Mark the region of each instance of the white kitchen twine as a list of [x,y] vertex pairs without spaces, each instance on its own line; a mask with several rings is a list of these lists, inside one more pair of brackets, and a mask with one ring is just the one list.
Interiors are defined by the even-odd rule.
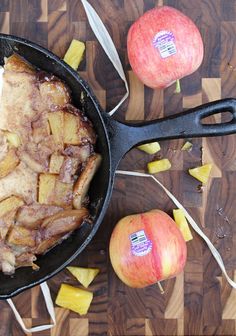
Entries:
[[49,288],[46,282],[43,283],[39,285],[42,291],[47,309],[53,323],[52,324],[37,326],[30,328],[26,328],[26,327],[23,321],[12,300],[11,299],[7,299],[7,301],[11,308],[18,322],[25,333],[30,333],[42,331],[49,329],[50,329],[56,325],[56,323],[54,307],[51,296]]
[[201,236],[208,246],[213,256],[217,262],[221,270],[229,284],[234,288],[236,288],[236,282],[233,281],[228,275],[226,271],[222,257],[206,235],[203,232],[191,216],[178,200],[175,197],[161,182],[152,175],[150,174],[142,173],[138,172],[128,171],[116,170],[116,174],[140,177],[151,178],[161,187],[173,202],[178,208],[183,210],[185,216],[192,227],[197,233]]
[[116,48],[109,34],[102,21],[92,6],[88,2],[87,0],[81,0],[87,16],[90,25],[95,35],[100,43],[106,54],[112,63],[114,67],[125,84],[126,92],[121,101],[108,113],[111,117],[126,99],[129,95],[129,89],[125,74]]

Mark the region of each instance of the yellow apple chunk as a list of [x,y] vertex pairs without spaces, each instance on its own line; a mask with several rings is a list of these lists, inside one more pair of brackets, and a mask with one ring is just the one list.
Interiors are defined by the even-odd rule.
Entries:
[[207,164],[205,165],[191,169],[189,169],[189,174],[204,184],[206,184],[210,176],[210,173],[212,168],[212,164]]
[[69,266],[71,267],[67,267],[67,268],[72,275],[86,288],[87,288],[97,275],[99,273],[99,269],[97,268],[91,268],[75,267]]
[[185,142],[181,149],[183,151],[190,151],[191,150],[193,145],[192,144],[192,143],[188,141],[186,142]]
[[173,212],[174,219],[184,238],[186,242],[192,240],[193,238],[192,234],[189,227],[188,223],[185,217],[184,213],[182,209],[174,209]]
[[23,200],[18,197],[14,196],[12,196],[0,202],[0,218],[4,217],[4,216],[10,212],[15,211],[21,206],[24,204]]
[[64,113],[64,143],[67,144],[77,145],[81,143],[81,138],[78,133],[78,117],[70,113]]
[[69,309],[81,315],[83,315],[87,314],[89,308],[93,298],[93,293],[89,292],[89,291],[74,287],[66,284],[62,284],[58,293],[56,300],[56,304],[61,307]]
[[148,168],[148,172],[151,174],[153,174],[168,170],[171,168],[171,164],[169,160],[167,159],[161,159],[163,160],[158,160],[151,162],[149,162],[147,166]]
[[41,204],[52,204],[53,200],[53,195],[55,187],[56,181],[56,176],[51,174],[40,174],[39,179],[39,191],[38,202]]
[[159,151],[160,151],[161,148],[158,142],[152,142],[152,143],[141,145],[137,147],[140,150],[145,152],[149,154],[154,154]]
[[14,170],[19,163],[19,159],[17,155],[16,154],[15,149],[11,148],[6,155],[0,163],[0,178],[2,178],[6,176]]
[[48,119],[50,127],[54,140],[57,144],[61,144],[63,148],[64,128],[64,113],[61,111],[57,111],[59,112],[52,112],[48,114]]
[[85,49],[85,44],[82,42],[75,39],[73,39],[64,57],[64,61],[69,65],[75,70],[77,70],[78,67],[83,57],[83,56]]
[[57,175],[49,174],[40,174],[39,179],[39,191],[38,202],[41,204],[55,205],[60,206],[65,208],[72,207],[73,193],[73,183],[64,183],[60,181],[58,176]]

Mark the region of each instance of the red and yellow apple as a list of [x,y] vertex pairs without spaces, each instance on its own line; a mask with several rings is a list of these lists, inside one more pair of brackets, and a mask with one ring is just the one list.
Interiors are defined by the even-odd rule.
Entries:
[[181,272],[185,266],[187,250],[185,241],[178,227],[171,217],[161,210],[153,210],[145,213],[127,216],[120,220],[116,225],[112,233],[109,247],[110,259],[114,270],[118,277],[128,286],[136,288],[142,288],[155,283],[175,276]]
[[174,82],[196,71],[202,62],[204,53],[203,42],[199,30],[191,19],[176,9],[168,6],[163,6],[149,10],[136,21],[129,29],[127,42],[128,56],[130,64],[133,70],[142,82],[146,85],[153,88],[164,88],[169,86]]

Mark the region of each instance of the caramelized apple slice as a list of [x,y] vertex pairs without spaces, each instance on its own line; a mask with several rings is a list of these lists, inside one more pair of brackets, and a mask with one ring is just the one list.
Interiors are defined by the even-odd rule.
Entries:
[[35,73],[35,71],[32,65],[30,64],[25,60],[17,54],[16,55],[15,53],[6,59],[4,67],[5,70],[9,70],[15,72],[26,72],[31,74]]
[[15,215],[18,208],[24,204],[24,202],[19,198],[15,196],[12,196],[0,202],[0,238],[4,240],[6,236],[10,227],[14,225]]
[[4,217],[4,216],[13,211],[18,211],[16,210],[24,204],[23,200],[18,197],[14,196],[12,196],[0,202],[0,218]]
[[25,228],[21,226],[15,225],[11,230],[8,236],[7,240],[9,244],[18,245],[26,247],[35,247],[36,231],[30,230]]
[[53,81],[46,81],[41,84],[39,88],[42,99],[45,103],[49,109],[53,110],[58,107],[62,107],[69,103],[70,101],[70,96],[66,87],[63,83],[57,80]]
[[19,163],[20,162],[18,157],[16,154],[16,152],[14,148],[10,149],[4,158],[0,163],[0,178],[2,178],[6,176],[14,170]]
[[74,277],[86,288],[87,288],[97,275],[99,273],[99,269],[97,268],[89,268],[77,267],[69,266],[71,267],[67,267],[67,268]]
[[88,314],[87,313],[93,298],[93,293],[88,291],[65,284],[62,284],[58,293],[56,300],[56,304],[64,308],[66,308],[71,310],[82,315]]
[[25,227],[29,229],[33,229],[37,228],[44,218],[51,216],[63,210],[63,208],[56,206],[48,205],[35,204],[27,206],[22,206],[18,211],[16,215],[16,219],[17,223],[18,224]]
[[88,191],[92,179],[100,165],[101,161],[101,156],[98,154],[94,154],[96,155],[93,155],[89,158],[85,167],[75,184],[74,186],[73,199],[73,204],[74,208],[79,209],[82,207],[84,201]]
[[57,244],[59,243],[63,236],[63,234],[61,235],[57,235],[47,238],[45,238],[38,243],[37,244],[36,248],[33,250],[35,254],[41,254],[45,253],[51,248]]
[[89,213],[87,209],[86,208],[82,208],[79,210],[65,210],[58,213],[45,219],[42,223],[41,228],[45,229],[44,234],[45,238],[58,235],[63,233],[64,234],[72,231],[79,227],[82,223],[85,218],[88,217]]

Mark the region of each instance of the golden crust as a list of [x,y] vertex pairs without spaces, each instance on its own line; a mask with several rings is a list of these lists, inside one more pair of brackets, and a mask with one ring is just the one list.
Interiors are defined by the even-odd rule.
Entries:
[[13,53],[15,54],[12,55],[6,59],[4,69],[7,70],[15,72],[24,72],[32,74],[36,73],[35,72],[35,70],[32,65],[27,62],[17,54]]

